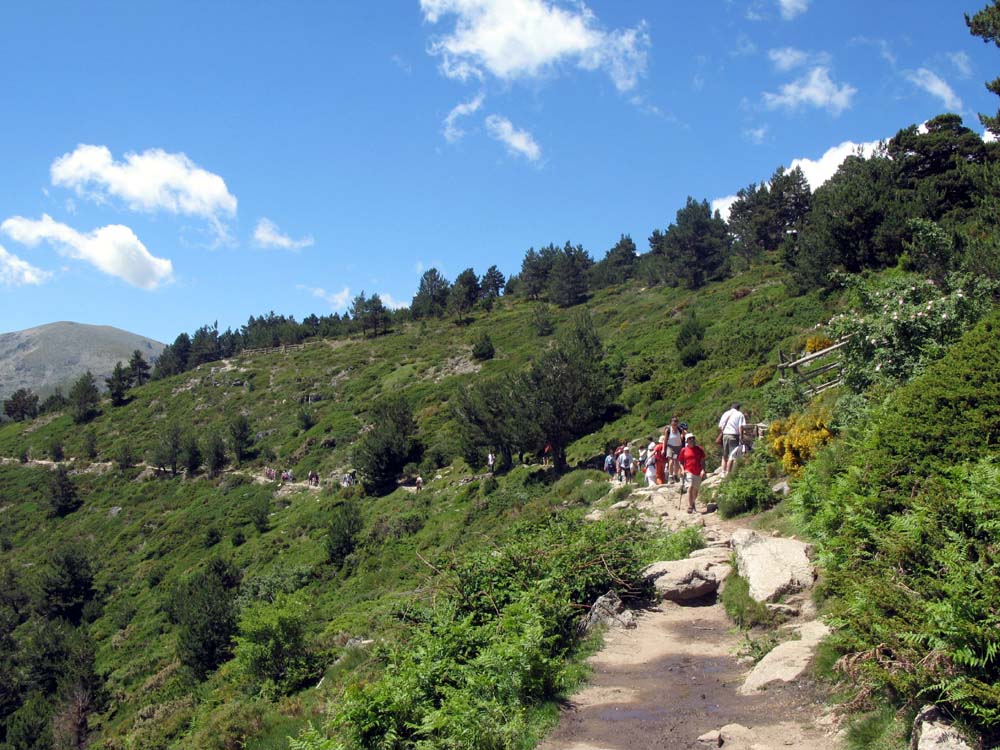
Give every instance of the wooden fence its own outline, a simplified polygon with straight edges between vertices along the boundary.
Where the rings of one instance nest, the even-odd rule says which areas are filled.
[[[237,356],[254,356],[263,354],[280,353],[287,353],[293,351],[299,351],[305,348],[305,343],[298,343],[300,344],[283,345],[275,347],[253,348],[242,349]]]
[[[795,360],[786,362],[782,353],[778,352],[780,377],[784,381],[790,380],[801,386],[808,395],[812,396],[842,384],[843,380],[842,372],[843,366],[842,356],[839,350],[848,342],[848,338],[844,337],[832,345]],[[818,378],[822,379],[818,382],[813,382]]]

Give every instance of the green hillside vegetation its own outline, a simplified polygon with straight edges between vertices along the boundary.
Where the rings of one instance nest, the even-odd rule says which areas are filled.
[[[666,230],[654,230],[644,255],[626,235],[598,261],[572,242],[528,250],[519,273],[506,280],[494,266],[481,279],[469,268],[450,283],[431,268],[408,310],[392,311],[362,292],[346,316],[253,319],[237,333],[208,325],[168,346],[151,379],[94,402],[82,381],[66,405],[0,428],[0,748],[120,748],[528,748],[555,716],[554,703],[582,677],[581,657],[592,645],[575,628],[581,613],[609,588],[635,603],[647,595],[640,567],[656,558],[682,556],[701,542],[694,534],[656,538],[629,514],[590,524],[584,510],[621,499],[596,469],[607,448],[623,439],[647,442],[676,413],[709,445],[720,413],[737,399],[752,421],[772,419],[772,458],[758,457],[733,474],[719,491],[727,514],[763,510],[775,501],[762,490],[778,472],[791,473],[797,489],[781,512],[817,539],[827,572],[825,592],[856,703],[939,701],[977,730],[993,731],[998,715],[995,629],[995,449],[998,433],[995,302],[1000,266],[994,229],[998,146],[983,144],[955,115],[941,115],[922,132],[908,127],[870,160],[855,156],[813,194],[797,169],[742,190],[728,225],[702,201],[689,199]],[[815,350],[843,336],[846,384],[812,399],[776,377],[777,356]],[[490,448],[502,457],[497,477],[484,473]],[[265,478],[268,469],[295,472],[295,484]],[[340,488],[340,478],[356,469],[361,484]],[[301,482],[313,471],[319,488]]]

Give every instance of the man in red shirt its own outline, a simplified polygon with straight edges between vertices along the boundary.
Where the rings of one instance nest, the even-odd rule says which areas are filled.
[[[706,474],[704,467],[705,451],[696,444],[695,434],[689,433],[685,436],[687,442],[678,455],[678,460],[687,475],[688,487],[688,513],[694,513],[696,509],[696,500],[701,482],[705,478]]]

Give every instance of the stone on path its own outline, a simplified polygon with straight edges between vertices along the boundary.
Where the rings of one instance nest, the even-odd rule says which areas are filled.
[[[739,529],[732,536],[731,543],[734,551],[739,574],[748,580],[750,597],[759,602],[772,602],[787,594],[800,592],[812,587],[815,577],[815,570],[811,560],[811,545],[792,539],[768,537],[748,529]]]
[[[598,598],[592,606],[586,617],[580,622],[580,631],[586,633],[599,626],[621,627],[631,629],[636,627],[636,621],[634,613],[626,608],[615,591],[611,590],[604,595]]]
[[[826,625],[818,621],[811,621],[797,627],[802,639],[783,642],[770,651],[753,669],[737,692],[742,695],[750,695],[762,689],[772,682],[791,682],[801,675],[810,663],[817,645],[830,631]]]
[[[660,598],[676,602],[697,600],[716,592],[720,584],[730,572],[730,566],[724,562],[717,562],[711,558],[691,558],[682,560],[659,562],[648,566],[643,572],[646,579],[651,580]]]

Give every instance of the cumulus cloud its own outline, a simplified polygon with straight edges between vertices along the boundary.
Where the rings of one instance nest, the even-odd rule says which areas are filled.
[[[881,145],[883,141],[858,142],[846,141],[829,149],[817,159],[801,158],[792,159],[787,171],[800,167],[810,186],[813,192],[832,177],[847,157],[854,155],[870,158]],[[737,199],[736,194],[713,199],[711,205],[712,210],[719,210],[722,218],[728,221],[732,205]]]
[[[327,302],[334,311],[341,311],[346,310],[351,300],[351,293],[349,287],[345,287],[339,292],[331,292],[321,288],[298,285],[299,289],[308,291],[315,297],[322,299]]]
[[[19,257],[9,252],[0,244],[0,285],[7,286],[39,285],[51,277],[51,273],[33,266]]]
[[[604,30],[594,13],[580,1],[569,7],[560,7],[544,0],[421,0],[420,4],[425,20],[436,25],[444,16],[455,16],[454,30],[432,42],[429,52],[441,59],[441,72],[448,77],[464,81],[474,78],[481,80],[488,74],[504,81],[529,79],[548,74],[559,65],[568,63],[589,71],[602,70],[608,74],[619,91],[631,90],[645,71],[650,40],[644,23],[630,29]]]
[[[484,100],[485,96],[481,93],[470,101],[458,104],[451,110],[444,120],[443,129],[443,134],[448,141],[453,143],[461,139],[465,134],[463,130],[455,124],[458,118],[469,116],[479,110]]]
[[[266,217],[262,217],[258,222],[254,231],[254,241],[257,246],[266,249],[280,249],[293,251],[314,245],[314,240],[311,235],[295,240],[280,231],[277,225]]]
[[[846,141],[829,149],[818,159],[798,158],[793,160],[789,166],[789,170],[799,167],[803,172],[813,191],[830,179],[847,157],[853,155],[860,155],[866,158],[871,157],[882,143],[881,141],[861,142]]]
[[[809,0],[778,0],[778,3],[782,18],[786,20],[790,20],[803,13],[808,9],[809,4]]]
[[[487,130],[491,137],[504,143],[511,154],[523,156],[532,162],[536,162],[541,156],[541,149],[528,131],[516,129],[509,119],[495,114],[487,117],[485,121]]]
[[[926,68],[921,68],[916,71],[907,74],[907,80],[940,100],[947,109],[953,112],[960,112],[963,108],[963,102],[947,82],[935,73]]]
[[[730,195],[712,200],[710,205],[712,212],[718,211],[720,214],[723,220],[728,222],[732,206],[739,197],[736,195]]]
[[[43,241],[49,242],[62,255],[88,262],[103,272],[121,279],[132,285],[143,289],[152,290],[172,279],[172,262],[168,259],[158,258],[152,255],[129,227],[121,225],[108,225],[84,234],[43,214],[41,220],[32,220],[18,216],[7,219],[0,226],[0,230],[16,241],[32,247]]]
[[[824,52],[809,52],[790,47],[772,49],[768,51],[768,56],[777,71],[786,72],[809,64],[814,66],[830,64],[830,54]]]
[[[80,195],[100,202],[113,198],[123,201],[131,210],[150,213],[158,211],[204,218],[211,223],[221,240],[229,237],[224,221],[234,216],[237,210],[237,199],[229,191],[222,177],[199,167],[183,153],[169,153],[161,149],[150,149],[140,153],[126,153],[122,161],[115,161],[108,147],[82,144],[74,150],[56,159],[50,169],[52,184],[73,189]]]
[[[394,310],[403,308],[408,306],[408,302],[396,300],[388,293],[383,292],[378,294],[384,306]]]
[[[858,90],[848,84],[838,85],[830,78],[828,67],[818,65],[804,75],[792,82],[782,86],[779,93],[765,92],[764,103],[770,109],[783,108],[795,111],[803,106],[810,106],[820,109],[825,109],[835,116],[851,106],[851,100]]]

